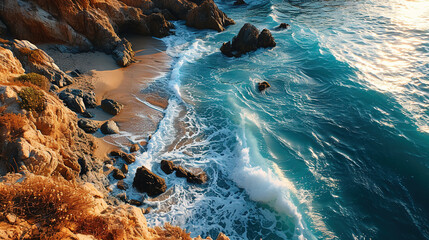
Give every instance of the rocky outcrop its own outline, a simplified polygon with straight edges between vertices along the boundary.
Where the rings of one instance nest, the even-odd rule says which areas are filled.
[[[18,0],[5,0],[0,3],[0,13],[5,23],[14,35],[22,39],[27,39],[37,43],[51,42],[75,46],[82,50],[89,50],[93,48],[113,54],[119,65],[125,66],[131,63],[133,55],[132,51],[127,42],[120,38],[118,34],[124,31],[131,31],[138,34],[160,37],[169,35],[173,25],[165,20],[162,15],[155,17],[143,14],[142,10],[137,8],[126,5],[117,0],[84,1],[72,0],[66,0],[59,2],[56,0],[32,0],[28,1]]]
[[[235,23],[234,21],[226,16],[226,14],[219,10],[215,3],[211,0],[205,0],[202,4],[196,7],[189,11],[187,15],[186,21],[186,25],[199,29],[213,29],[219,32],[224,31],[226,27]]]
[[[62,102],[52,95],[45,93],[46,105],[46,109],[40,112],[29,111],[21,109],[19,102],[20,98],[17,93],[22,89],[17,86],[0,86],[0,109],[3,108],[0,116],[4,117],[8,116],[8,120],[3,122],[0,127],[1,134],[0,145],[0,162],[5,163],[11,167],[7,170],[19,170],[22,166],[27,169],[31,169],[34,173],[47,176],[52,175],[60,175],[67,179],[73,179],[79,175],[80,171],[79,158],[86,154],[91,154],[93,150],[94,144],[93,139],[84,133],[77,125],[77,119],[76,115],[63,105]],[[16,134],[16,128],[21,129]]]
[[[249,52],[254,51],[262,47],[262,48],[275,47],[276,45],[275,41],[271,34],[271,33],[268,29],[264,29],[261,34],[260,34],[258,29],[253,25],[247,22],[240,30],[237,36],[234,37],[231,42],[224,43],[220,49],[223,54],[229,57],[239,57],[244,54]]]
[[[0,42],[0,47],[2,47],[11,50],[16,58],[21,62],[22,66],[27,73],[35,72],[48,78],[52,84],[54,84],[60,87],[66,86],[73,83],[73,79],[58,68],[53,59],[47,54],[43,50],[39,49],[33,44],[28,41],[24,40],[14,40],[9,42],[3,43]]]
[[[103,134],[115,134],[119,133],[119,128],[116,123],[117,122],[111,121],[113,120],[109,120],[107,121],[101,125],[100,129]]]
[[[67,91],[63,91],[59,94],[59,98],[63,101],[65,105],[73,111],[77,113],[84,113],[86,110],[86,108],[83,100],[84,99],[79,96],[73,95],[71,92]]]
[[[133,182],[133,185],[138,191],[147,193],[149,196],[154,197],[166,191],[167,187],[164,179],[155,174],[145,167],[143,166],[137,169]]]
[[[105,112],[110,114],[113,115],[117,115],[121,111],[124,106],[121,104],[111,99],[105,99],[101,101],[101,107]]]
[[[110,152],[110,156],[116,157],[120,157],[121,158],[128,164],[134,163],[135,161],[135,156],[131,154],[128,154],[122,151],[118,150],[114,150]]]
[[[206,173],[200,169],[197,170],[196,173],[185,169],[181,166],[176,166],[172,161],[166,160],[162,160],[161,163],[161,170],[167,174],[170,174],[176,171],[176,177],[182,178],[186,178],[188,183],[199,184],[203,184],[207,182],[208,178]]]
[[[19,75],[24,74],[24,70],[19,60],[15,58],[11,50],[0,47],[0,82],[2,78],[3,79],[7,79]]]

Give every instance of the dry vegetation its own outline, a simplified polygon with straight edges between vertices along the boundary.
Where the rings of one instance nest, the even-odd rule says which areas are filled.
[[[45,61],[45,55],[44,55],[42,50],[38,49],[32,50],[28,48],[24,48],[24,47],[18,49],[20,53],[28,58],[28,61],[37,64],[43,64]]]
[[[31,111],[41,112],[45,110],[46,108],[47,101],[43,91],[37,89],[33,87],[25,87],[27,88],[23,88],[19,93],[18,91],[18,96],[21,98],[20,103],[21,108]]]
[[[162,228],[160,227],[156,227],[152,230],[159,236],[154,239],[159,240],[178,240],[176,239],[185,240],[192,240],[191,236],[190,238],[190,233],[187,233],[186,230],[182,229],[179,227],[170,225],[169,223],[166,223],[164,227]]]
[[[20,114],[8,113],[0,113],[0,131],[1,137],[0,139],[5,140],[11,140],[21,136],[23,132],[23,128],[26,124],[25,117]]]
[[[15,81],[23,83],[28,85],[29,86],[36,86],[45,91],[48,91],[50,86],[50,82],[49,81],[45,76],[35,73],[28,73],[30,74],[25,74],[15,78]]]

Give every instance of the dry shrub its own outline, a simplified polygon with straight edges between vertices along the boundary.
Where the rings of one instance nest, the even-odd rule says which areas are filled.
[[[91,217],[84,219],[80,219],[82,220],[78,222],[78,227],[76,231],[77,232],[83,234],[91,235],[98,239],[108,240],[112,240],[116,238],[113,236],[115,236],[110,228],[109,221],[105,217],[99,216],[91,216]],[[123,225],[124,229],[125,228],[129,226]]]
[[[75,184],[58,177],[50,178],[34,175],[29,175],[21,182],[0,182],[0,214],[4,215],[11,213],[16,215],[25,220],[36,223],[43,227],[48,227],[57,230],[68,225],[68,223],[76,221],[78,219],[85,219],[93,205],[93,200],[89,193]]]
[[[23,55],[27,56],[28,60],[29,61],[33,63],[39,64],[43,64],[45,61],[45,56],[42,50],[38,49],[32,50],[28,48],[22,47],[24,48],[19,48],[18,51]]]
[[[10,139],[8,140],[14,139],[21,136],[23,132],[23,128],[26,124],[26,118],[20,114],[6,113],[0,115],[0,125],[1,133],[5,133],[9,136],[3,139]]]
[[[21,108],[31,111],[41,112],[45,110],[46,108],[47,101],[43,91],[35,89],[36,88],[30,87],[25,87],[27,88],[23,88],[19,93],[18,91],[18,96],[21,98],[20,103]]]
[[[163,228],[159,227],[155,227],[154,229],[155,233],[159,236],[155,239],[158,240],[192,240],[191,236],[190,238],[190,233],[187,233],[186,230],[182,229],[179,227],[170,225],[169,223],[166,223]]]
[[[45,76],[35,73],[28,73],[30,74],[25,74],[15,78],[16,81],[24,83],[29,83],[38,87],[42,89],[43,90],[48,91],[50,86],[50,82],[49,81]]]

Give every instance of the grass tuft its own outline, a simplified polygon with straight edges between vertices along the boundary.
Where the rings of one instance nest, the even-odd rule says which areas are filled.
[[[24,74],[14,79],[17,81],[23,83],[29,83],[38,87],[42,89],[42,90],[49,91],[50,83],[48,79],[44,76],[36,73],[31,73],[27,74]]]
[[[31,111],[41,112],[45,110],[46,109],[47,101],[43,91],[35,89],[36,88],[30,87],[25,87],[27,88],[23,88],[19,93],[18,91],[18,96],[21,98],[20,103],[21,108]]]

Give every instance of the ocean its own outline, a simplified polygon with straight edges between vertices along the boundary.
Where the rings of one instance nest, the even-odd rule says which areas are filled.
[[[222,32],[188,28],[183,21],[176,21],[176,34],[163,39],[173,60],[170,72],[158,78],[152,85],[168,89],[170,93],[168,108],[164,112],[165,116],[151,140],[145,153],[138,155],[136,163],[130,166],[130,175],[134,174],[136,167],[144,165],[166,179],[169,190],[159,198],[146,200],[146,205],[154,209],[146,216],[150,226],[158,226],[168,222],[187,229],[193,238],[198,235],[216,237],[220,230],[233,239],[429,239],[429,0],[351,0],[311,1],[247,0],[248,6],[233,6],[233,1],[217,1],[218,7],[237,22]],[[261,30],[265,28],[270,29],[278,45],[272,49],[260,49],[238,58],[228,58],[219,53],[222,43],[231,40],[247,21]],[[203,168],[210,179],[206,185],[189,185],[185,180],[163,173],[159,166],[161,159],[171,160],[188,168]],[[257,89],[257,82],[268,81],[272,87],[261,94]],[[290,24],[291,28],[281,31],[273,30],[282,22]],[[139,195],[129,189],[127,195]],[[131,184],[133,176],[129,176],[127,181]]]

